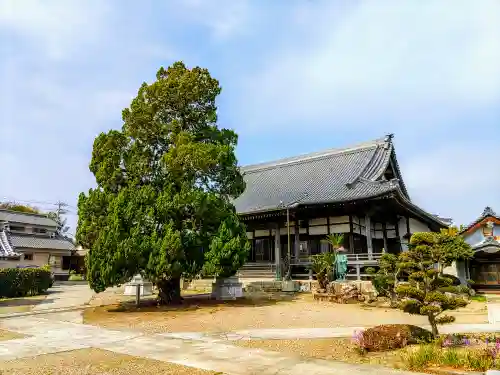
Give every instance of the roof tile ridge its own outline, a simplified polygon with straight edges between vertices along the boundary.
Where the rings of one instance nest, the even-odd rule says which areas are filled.
[[[254,164],[240,167],[243,173],[260,171],[285,166],[300,164],[307,162],[324,159],[336,155],[342,155],[355,153],[372,148],[376,148],[380,146],[380,138],[369,142],[365,142],[354,146],[342,148],[334,148],[322,151],[314,152],[288,158],[284,158],[273,161]]]
[[[378,179],[385,169],[390,160],[390,156],[392,152],[392,139],[394,135],[390,134],[383,138],[379,140],[380,142],[375,149],[374,153],[368,162],[365,166],[361,171],[353,180],[345,185],[350,188],[354,186],[359,181],[362,179],[367,180],[372,180],[374,181]],[[372,173],[372,169],[375,169],[376,172]]]
[[[363,177],[367,179],[374,180],[374,181],[380,178],[383,173],[386,169],[388,165],[390,160],[391,146],[389,145],[385,145],[380,147],[377,153],[370,162],[363,174]]]
[[[16,214],[31,216],[35,216],[44,218],[48,218],[51,219],[48,216],[48,214],[40,213],[26,212],[11,210],[0,208],[0,212],[6,212]]]

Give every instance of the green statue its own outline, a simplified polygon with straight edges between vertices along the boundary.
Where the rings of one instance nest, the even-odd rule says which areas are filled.
[[[335,265],[335,270],[337,277],[337,281],[345,281],[345,279],[347,272],[347,255],[344,253],[337,253]]]

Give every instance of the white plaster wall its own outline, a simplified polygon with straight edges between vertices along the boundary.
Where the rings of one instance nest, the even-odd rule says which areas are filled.
[[[410,231],[411,233],[422,232],[430,232],[430,231],[429,227],[425,224],[415,219],[411,218],[409,219],[410,225]]]
[[[309,234],[312,235],[327,235],[328,233],[328,227],[325,225],[321,225],[323,226],[317,226],[309,227]]]
[[[453,263],[451,266],[447,267],[444,268],[443,273],[452,275],[458,277],[458,271],[456,262],[453,262]]]

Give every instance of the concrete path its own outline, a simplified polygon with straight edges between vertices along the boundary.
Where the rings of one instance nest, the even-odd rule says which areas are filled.
[[[170,338],[214,342],[246,340],[265,340],[280,339],[284,340],[303,339],[329,338],[352,337],[356,331],[366,329],[366,327],[336,327],[334,328],[304,328],[270,329],[242,330],[233,332],[215,333],[192,332],[164,333],[159,335]],[[500,323],[496,324],[488,324],[452,324],[441,326],[439,328],[440,333],[450,334],[455,333],[470,333],[493,332],[500,332]],[[431,329],[427,325],[422,328]]]
[[[63,309],[87,305],[95,293],[90,289],[88,285],[60,285],[56,284],[51,288],[49,290],[49,294],[45,300],[35,306],[32,311],[36,313],[46,310],[55,309]]]
[[[115,331],[88,325],[74,323],[70,321],[61,321],[61,316],[53,316],[49,315],[4,319],[0,321],[1,328],[31,336],[26,338],[0,342],[0,360],[9,360],[92,347],[140,357],[170,362],[212,371],[219,371],[226,374],[243,375],[257,374],[262,375],[303,375],[304,373],[316,375],[359,375],[376,373],[382,375],[409,375],[414,373],[399,371],[381,367],[362,365],[353,365],[340,362],[321,360],[305,360],[298,356],[291,356],[275,352],[238,347],[221,343],[170,338],[160,335],[145,336],[137,332]],[[73,319],[69,313],[64,316],[69,320]]]

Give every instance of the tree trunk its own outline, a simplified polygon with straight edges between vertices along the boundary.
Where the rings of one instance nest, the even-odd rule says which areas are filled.
[[[429,315],[428,313],[428,319],[431,326],[431,330],[434,337],[437,337],[439,334],[435,317],[431,312]]]
[[[398,307],[398,296],[394,289],[389,291],[390,297],[390,306],[391,308],[395,308]]]
[[[158,293],[158,300],[161,305],[174,304],[180,304],[182,300],[180,286],[180,278],[173,278],[168,280],[163,280],[157,283]]]

